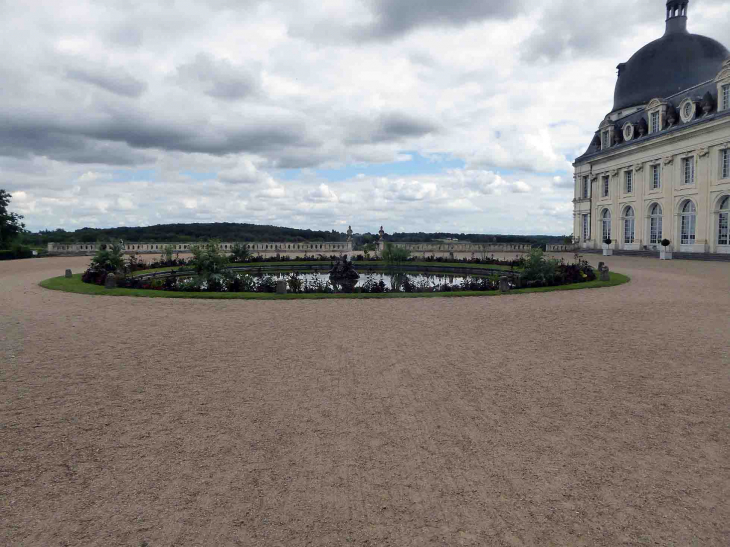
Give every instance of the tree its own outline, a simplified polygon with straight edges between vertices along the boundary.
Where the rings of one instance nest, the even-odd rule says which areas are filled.
[[[245,262],[250,258],[250,252],[247,246],[237,243],[232,247],[230,258],[232,263],[241,263]]]
[[[385,244],[383,252],[383,258],[388,266],[398,266],[404,263],[410,258],[411,252],[403,247],[399,247],[389,242]]]
[[[4,190],[0,188],[0,249],[7,249],[16,237],[24,232],[25,226],[21,221],[24,217],[15,213],[8,212],[8,207],[12,196]]]
[[[174,246],[170,244],[163,247],[161,254],[161,261],[167,264],[173,262]]]

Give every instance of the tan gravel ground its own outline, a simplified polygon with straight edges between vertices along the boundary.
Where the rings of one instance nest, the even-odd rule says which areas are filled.
[[[484,298],[346,301],[216,301],[94,297],[42,290],[36,283],[70,268],[80,272],[89,259],[61,258],[0,263],[0,544],[11,546],[455,546],[459,545],[602,546],[636,545],[725,546],[730,545],[730,264],[612,257],[609,266],[632,277],[631,284],[609,289]]]

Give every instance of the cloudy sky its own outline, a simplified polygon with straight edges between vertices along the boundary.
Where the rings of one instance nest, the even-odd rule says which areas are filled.
[[[598,124],[611,108],[617,64],[664,31],[664,0],[553,0],[317,0],[0,0],[0,186],[13,194],[12,208],[25,215],[29,229],[225,221],[345,230],[350,223],[355,231],[432,231],[563,234],[572,232],[572,160],[586,149]],[[730,43],[730,3],[725,0],[691,0],[690,30]]]

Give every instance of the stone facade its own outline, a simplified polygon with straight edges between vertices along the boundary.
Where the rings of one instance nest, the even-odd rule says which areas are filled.
[[[730,116],[725,116],[712,122],[695,126],[649,141],[615,150],[600,157],[575,164],[574,232],[580,239],[580,248],[600,249],[607,234],[612,240],[611,249],[636,250],[659,250],[662,238],[670,239],[674,250],[682,252],[717,253],[730,253],[730,245],[720,245],[720,206],[725,197],[730,195],[730,177],[723,177],[721,162],[730,147]],[[693,170],[693,182],[686,183],[685,170]],[[687,231],[687,224],[694,222],[694,234]],[[655,189],[655,168],[658,172],[659,184]],[[587,196],[584,193],[586,176],[588,180]],[[627,177],[631,178],[631,187],[627,186]],[[692,222],[686,212],[695,215]],[[682,232],[683,216],[685,227],[684,238]]]
[[[575,161],[574,235],[579,248],[618,250],[660,250],[662,238],[672,241],[669,250],[681,252],[730,254],[730,238],[728,231],[730,184],[730,102],[727,97],[730,81],[730,54],[719,44],[715,43],[728,59],[718,63],[711,80],[695,80],[692,86],[679,92],[668,83],[671,94],[653,99],[646,104],[625,106],[627,95],[632,96],[620,71],[633,67],[635,85],[642,85],[636,63],[657,63],[656,58],[642,59],[644,47],[630,61],[619,66],[619,83],[616,90],[616,103],[624,106],[606,116],[587,151]],[[660,53],[664,47],[689,47],[696,42],[715,42],[686,32],[687,1],[668,10],[666,37],[647,45]],[[697,57],[691,66],[704,66],[715,61],[693,53]],[[643,82],[653,90],[658,82]],[[610,246],[603,242],[611,238]]]

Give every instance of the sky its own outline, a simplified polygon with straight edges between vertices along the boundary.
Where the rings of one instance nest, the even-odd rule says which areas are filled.
[[[24,215],[28,229],[134,226],[179,222],[238,222],[345,231],[350,224],[355,232],[404,231],[570,235],[572,231],[572,161],[586,150],[598,125],[612,107],[617,65],[664,32],[665,0],[560,0],[538,2],[523,0],[139,0],[0,0],[0,185],[14,196],[10,209]],[[730,3],[725,0],[691,0],[689,30],[730,44]]]

